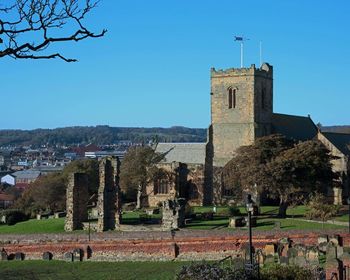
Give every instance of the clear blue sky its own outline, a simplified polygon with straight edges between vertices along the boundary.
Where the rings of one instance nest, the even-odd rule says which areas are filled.
[[[78,58],[80,62],[73,64],[60,61],[41,61],[1,59],[1,108],[0,129],[17,128],[23,129],[46,128],[81,125],[138,126],[148,127],[181,125],[191,127],[208,127],[210,120],[210,67],[221,68],[240,67],[239,45],[233,41],[233,36],[242,34],[250,38],[245,47],[245,66],[259,63],[259,40],[263,42],[263,59],[274,66],[274,112],[302,115],[310,114],[315,123],[320,122],[324,125],[350,125],[349,105],[350,101],[349,81],[350,77],[350,2],[346,0],[324,1],[308,0],[269,0],[265,1],[201,0],[102,0],[98,8],[94,10],[88,21],[93,30],[108,29],[107,35],[101,39],[56,46],[67,56]]]

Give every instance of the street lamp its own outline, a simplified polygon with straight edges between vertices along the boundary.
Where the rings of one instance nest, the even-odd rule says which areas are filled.
[[[349,213],[348,212],[349,218],[349,234],[350,232],[350,195],[347,199],[347,204],[349,205],[348,209]]]
[[[249,254],[250,260],[249,258],[250,264],[252,267],[253,265],[253,254],[252,237],[252,230],[251,217],[253,210],[253,202],[250,194],[248,194],[247,197],[247,202],[246,207],[248,215],[248,220],[249,238]]]

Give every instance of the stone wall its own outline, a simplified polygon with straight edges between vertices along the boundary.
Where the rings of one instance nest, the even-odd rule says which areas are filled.
[[[92,261],[145,260],[217,260],[229,256],[237,257],[243,254],[248,241],[247,233],[212,231],[180,231],[171,236],[170,232],[139,232],[121,233],[115,232],[108,234],[93,233],[89,242],[87,234],[83,235],[79,234],[27,235],[23,236],[9,235],[0,235],[0,251],[4,251],[8,255],[20,252],[24,254],[25,259],[42,259],[45,252],[49,252],[53,255],[53,259],[61,260],[65,259],[66,253],[72,253],[82,249],[83,261],[88,258]],[[321,232],[301,232],[289,233],[285,232],[255,233],[253,237],[253,244],[255,248],[265,250],[265,255],[270,254],[271,244],[275,244],[274,250],[278,250],[277,244],[288,235],[291,246],[301,250],[305,247],[322,246],[319,242],[321,237],[328,232],[329,236],[335,236],[339,243],[335,245],[350,247],[350,234],[339,231],[329,231],[325,230]],[[282,247],[279,252],[283,254],[287,254]],[[299,244],[298,247],[292,244]],[[305,255],[308,259],[310,256]]]
[[[67,201],[66,206],[67,214],[65,222],[65,231],[72,231],[80,229],[83,229],[83,222],[87,220],[88,218],[87,206],[89,197],[88,190],[88,182],[87,175],[82,173],[72,173],[69,177],[66,193]]]

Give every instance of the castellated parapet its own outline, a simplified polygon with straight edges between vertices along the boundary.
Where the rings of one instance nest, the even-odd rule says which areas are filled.
[[[109,158],[104,158],[100,160],[99,167],[99,183],[97,208],[98,214],[97,231],[100,232],[108,230],[113,230],[118,228],[120,224],[120,211],[121,207],[120,200],[119,173],[120,175],[120,163],[119,159],[115,157]]]
[[[213,149],[213,166],[223,166],[233,157],[235,152],[238,147],[252,144],[257,137],[260,137],[271,133],[271,123],[273,108],[273,67],[265,62],[260,68],[256,68],[254,64],[247,68],[232,68],[225,70],[219,70],[211,69],[211,125],[209,139],[211,141]]]
[[[67,200],[67,214],[65,222],[65,231],[72,231],[80,229],[83,229],[83,222],[87,221],[88,217],[87,206],[89,197],[88,192],[88,182],[87,175],[83,173],[72,173],[69,177],[68,184],[66,192]]]

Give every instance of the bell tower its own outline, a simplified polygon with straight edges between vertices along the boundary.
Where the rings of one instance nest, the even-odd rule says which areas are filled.
[[[213,166],[223,166],[233,157],[236,150],[240,146],[252,144],[256,138],[267,135],[271,133],[271,121],[273,110],[273,67],[265,62],[260,68],[255,68],[254,64],[249,68],[233,68],[225,70],[219,70],[211,69],[211,125],[209,129],[209,141],[212,145]]]

